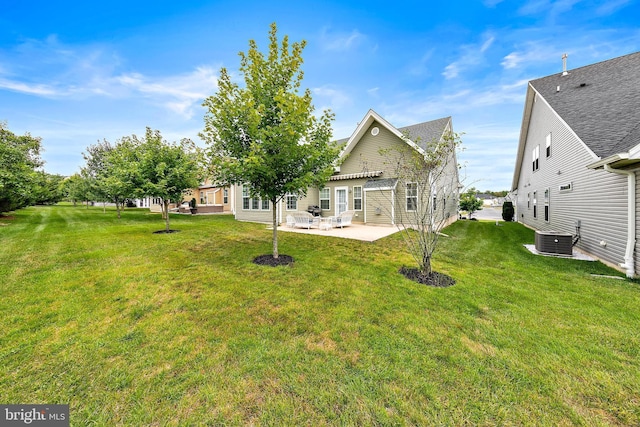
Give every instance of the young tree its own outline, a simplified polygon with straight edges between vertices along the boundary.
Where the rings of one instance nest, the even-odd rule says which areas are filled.
[[[443,285],[441,275],[433,275],[431,260],[438,243],[441,231],[451,220],[451,212],[457,212],[458,196],[458,167],[455,154],[461,143],[459,134],[447,131],[441,139],[427,142],[424,148],[417,149],[409,144],[400,149],[388,150],[382,153],[386,156],[386,162],[400,185],[399,190],[392,193],[395,198],[393,205],[398,207],[395,213],[395,222],[403,237],[411,254],[418,265],[415,275],[411,270],[404,273],[420,282],[437,285]]]
[[[139,184],[135,143],[129,139],[125,138],[113,145],[107,141],[99,142],[87,148],[87,153],[83,153],[87,165],[82,170],[82,174],[89,184],[91,195],[100,201],[110,201],[116,204],[117,218],[121,218],[121,209],[126,199],[131,197],[135,194]]]
[[[169,143],[163,140],[159,131],[147,128],[144,139],[138,145],[138,155],[139,161],[138,165],[140,185],[137,191],[140,197],[158,197],[163,200],[162,209],[165,222],[165,231],[170,233],[169,205],[172,201],[177,203],[181,201],[185,191],[198,186],[204,177],[200,152],[192,141],[186,138],[177,143]]]
[[[249,187],[251,194],[271,202],[273,230],[273,258],[278,259],[277,220],[276,206],[288,194],[304,195],[309,187],[319,187],[327,181],[333,172],[333,167],[340,150],[330,142],[333,114],[326,110],[318,119],[314,115],[311,94],[308,89],[299,94],[303,74],[301,70],[304,41],[290,44],[287,36],[278,44],[276,23],[273,23],[269,33],[269,51],[266,57],[259,51],[255,41],[250,39],[248,53],[240,53],[241,60],[240,71],[244,78],[245,87],[241,88],[232,81],[226,69],[221,69],[217,93],[207,98],[203,105],[209,109],[204,119],[205,127],[200,136],[208,143],[211,162],[216,181],[231,184],[243,184]]]
[[[477,211],[482,209],[483,202],[476,197],[477,191],[474,187],[470,188],[460,196],[460,210],[467,211],[470,219],[473,213]]]
[[[32,202],[38,176],[36,170],[44,164],[40,158],[40,138],[36,138],[29,135],[18,136],[7,129],[5,123],[0,122],[0,214],[30,205]]]
[[[63,197],[68,201],[72,202],[75,206],[78,201],[84,202],[89,200],[89,187],[88,183],[81,175],[77,173],[65,179],[61,184]]]

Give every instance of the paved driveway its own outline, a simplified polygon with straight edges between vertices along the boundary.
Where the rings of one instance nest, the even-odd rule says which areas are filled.
[[[502,221],[502,207],[497,207],[485,206],[482,210],[475,212],[471,217],[480,220],[490,220],[494,221],[498,220]]]

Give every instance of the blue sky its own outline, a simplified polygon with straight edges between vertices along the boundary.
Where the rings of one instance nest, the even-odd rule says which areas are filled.
[[[266,49],[269,23],[277,22],[279,36],[288,35],[292,41],[306,40],[303,87],[311,89],[317,110],[329,108],[335,113],[334,138],[349,137],[369,109],[373,109],[398,127],[452,115],[455,132],[463,132],[464,151],[459,156],[466,184],[485,190],[501,190],[510,188],[528,80],[562,71],[561,55],[567,52],[569,70],[640,50],[640,0],[541,0],[519,1],[502,0],[432,2],[326,1],[164,1],[111,0],[107,2],[0,0],[0,117],[16,135],[28,132],[42,138],[46,172],[71,175],[83,165],[82,153],[88,145],[104,139],[113,142],[125,135],[143,135],[146,126],[159,129],[170,142],[186,137],[202,144],[197,135],[203,127],[202,99],[215,92],[219,68],[224,66],[238,79],[239,52],[248,50],[248,39],[255,39],[262,50]]]

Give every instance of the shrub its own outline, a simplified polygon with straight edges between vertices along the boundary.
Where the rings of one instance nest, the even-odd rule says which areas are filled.
[[[502,219],[508,222],[513,221],[513,219],[515,212],[513,205],[513,203],[509,201],[505,201],[503,204],[502,209]]]

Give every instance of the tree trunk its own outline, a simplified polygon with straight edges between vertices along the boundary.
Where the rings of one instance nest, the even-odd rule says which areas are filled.
[[[117,199],[115,202],[117,211],[117,216],[119,220],[121,218],[121,214],[120,205]]]
[[[272,239],[273,243],[273,258],[277,260],[279,256],[278,252],[278,248],[277,225],[278,227],[277,218],[277,202],[274,198],[272,201],[271,199],[272,205],[272,215],[273,235]]]
[[[432,273],[431,262],[431,256],[426,254],[424,254],[422,260],[422,262],[420,266],[420,270],[423,275],[428,276]]]
[[[169,201],[170,200],[166,199],[164,200],[163,201],[163,215],[165,216],[166,232],[169,232],[170,230],[170,221],[168,211]]]

